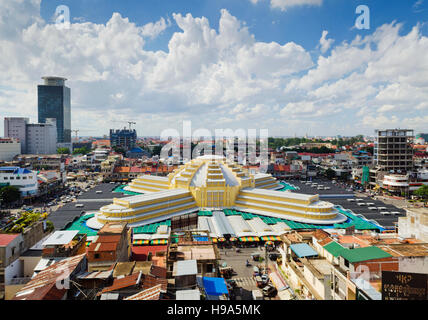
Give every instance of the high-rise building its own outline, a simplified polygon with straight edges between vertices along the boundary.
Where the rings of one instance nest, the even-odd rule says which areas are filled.
[[[52,118],[47,118],[46,123],[32,124],[27,124],[27,154],[55,154],[57,149],[57,134],[56,119]]]
[[[29,120],[28,118],[18,117],[5,117],[4,120],[4,137],[13,138],[15,138],[19,140],[21,149],[21,153],[24,154],[26,153],[26,125],[28,124]]]
[[[115,147],[119,147],[125,149],[126,151],[130,150],[135,147],[137,138],[136,130],[134,129],[132,130],[124,128],[125,129],[119,130],[110,129],[110,143],[112,148]]]
[[[41,77],[44,81],[44,85],[38,85],[38,123],[46,123],[47,118],[56,118],[57,136],[57,142],[62,144],[65,143],[71,143],[71,101],[70,88],[65,86],[65,82],[66,78],[58,77],[47,77]]]

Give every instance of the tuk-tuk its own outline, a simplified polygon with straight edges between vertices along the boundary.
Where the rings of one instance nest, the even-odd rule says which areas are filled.
[[[252,253],[251,256],[254,262],[255,261],[259,261],[260,257],[260,253],[256,252],[257,253]]]
[[[231,267],[221,267],[219,268],[221,276],[226,279],[230,279],[232,277],[233,273],[233,268]]]

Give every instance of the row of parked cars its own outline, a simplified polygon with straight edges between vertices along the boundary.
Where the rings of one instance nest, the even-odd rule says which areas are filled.
[[[330,190],[331,188],[315,182],[307,181],[301,181],[301,183],[309,186],[318,190]]]

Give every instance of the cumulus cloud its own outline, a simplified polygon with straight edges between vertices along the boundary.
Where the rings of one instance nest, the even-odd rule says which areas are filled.
[[[171,25],[171,22],[168,18],[167,22],[162,16],[161,19],[158,21],[154,23],[149,23],[143,26],[141,30],[141,33],[143,37],[149,37],[152,39],[156,38],[159,35],[167,28]]]
[[[320,49],[323,54],[330,48],[334,41],[334,39],[327,39],[328,31],[324,30],[322,33],[322,37],[320,39]]]
[[[323,0],[271,0],[271,7],[274,8],[278,8],[283,11],[285,11],[289,8],[299,6],[318,6],[322,5]]]
[[[0,112],[4,116],[27,116],[37,121],[37,84],[41,82],[40,77],[46,75],[66,76],[72,95],[72,126],[92,134],[107,134],[107,128],[118,126],[117,121],[136,120],[139,135],[158,135],[165,127],[181,128],[181,120],[192,120],[194,126],[210,128],[269,128],[272,135],[290,135],[310,132],[314,134],[336,134],[342,130],[347,134],[370,133],[383,124],[393,124],[402,120],[417,130],[426,127],[423,121],[427,109],[428,61],[425,54],[428,50],[428,41],[416,25],[409,34],[399,35],[401,25],[394,23],[384,25],[365,37],[356,37],[353,41],[337,44],[329,43],[329,54],[313,61],[308,51],[297,43],[262,42],[257,40],[244,24],[226,10],[221,11],[218,29],[214,29],[206,17],[195,17],[190,14],[173,14],[171,22],[163,18],[140,27],[119,13],[114,13],[107,23],[73,22],[68,30],[60,30],[40,18],[40,1],[0,2],[0,26],[5,26],[7,12],[18,10],[28,15],[9,17],[9,33],[0,32]],[[174,22],[180,29],[169,38],[167,51],[146,49],[146,41],[160,34]],[[326,31],[321,38],[328,42]]]

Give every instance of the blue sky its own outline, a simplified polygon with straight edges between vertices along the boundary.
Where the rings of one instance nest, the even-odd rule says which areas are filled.
[[[101,135],[131,119],[137,121],[138,135],[158,135],[167,128],[182,129],[182,120],[191,120],[193,129],[204,128],[213,131],[217,128],[268,129],[273,136],[316,135],[322,136],[372,134],[376,128],[408,127],[420,132],[428,131],[428,5],[428,0],[299,0],[65,0],[22,0],[0,2],[0,116],[28,116],[37,122],[37,85],[45,74],[68,77],[67,85],[72,89],[72,126],[81,130],[82,135]],[[58,29],[55,24],[55,10],[60,4],[70,7],[71,25],[70,29]],[[370,30],[360,30],[354,27],[357,16],[355,11],[358,5],[367,5],[370,10]],[[4,126],[0,120],[0,133]]]
[[[293,7],[284,12],[279,9],[271,8],[268,0],[260,0],[255,5],[249,0],[129,0],[122,1],[111,0],[42,0],[41,15],[46,20],[51,19],[58,5],[65,4],[70,8],[72,18],[82,18],[86,21],[105,24],[111,17],[113,12],[118,12],[140,26],[150,22],[169,17],[174,13],[191,14],[195,17],[206,16],[210,22],[211,27],[217,29],[220,16],[220,10],[224,8],[240,20],[245,22],[258,41],[269,42],[273,41],[281,43],[292,41],[298,43],[308,50],[313,49],[318,43],[322,30],[328,30],[330,36],[338,42],[346,40],[351,40],[358,34],[368,34],[370,30],[358,30],[353,28],[357,15],[355,11],[356,7],[362,4],[367,5],[370,9],[372,30],[386,23],[397,21],[404,23],[403,33],[408,32],[417,22],[428,22],[428,0],[422,1],[418,4],[418,0],[396,0],[392,1],[378,0],[324,0],[322,6],[299,6]],[[154,50],[160,49],[167,50],[168,40],[173,33],[179,31],[178,26],[172,26],[160,38],[150,42],[150,48]],[[428,25],[421,30],[427,35]]]

